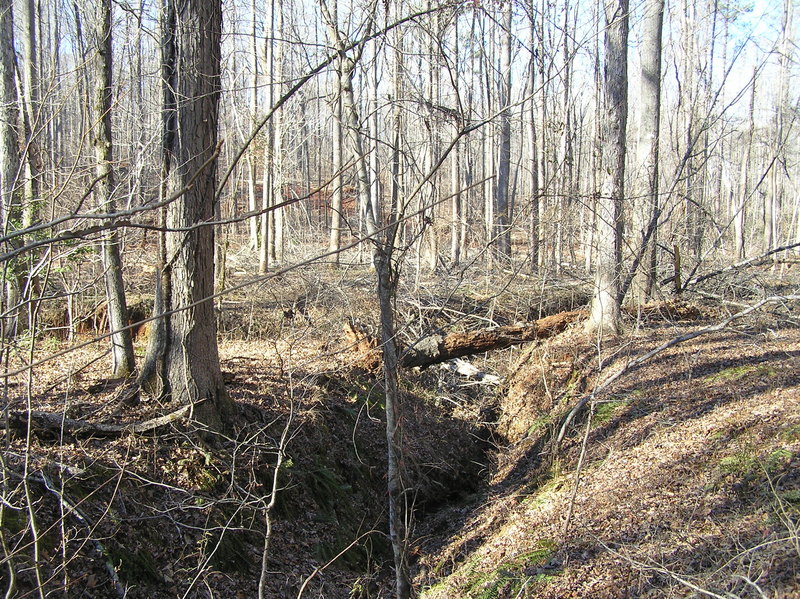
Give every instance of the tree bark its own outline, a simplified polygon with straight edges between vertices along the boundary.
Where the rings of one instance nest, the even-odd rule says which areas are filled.
[[[531,169],[530,192],[531,201],[530,212],[529,249],[530,271],[535,274],[539,269],[540,248],[539,231],[540,227],[539,218],[540,188],[538,134],[537,127],[538,111],[536,99],[539,95],[536,91],[536,74],[537,68],[536,51],[536,0],[532,0],[529,7],[530,31],[529,41],[531,54],[528,77],[529,77],[530,95],[527,126],[529,155],[528,160]]]
[[[111,130],[112,83],[112,36],[111,32],[112,10],[111,0],[99,0],[96,7],[94,68],[95,79],[92,120],[94,124],[95,172],[97,179],[94,188],[96,203],[102,212],[111,213],[116,212],[116,203],[113,197],[114,190],[113,149]],[[112,377],[126,377],[134,373],[135,363],[131,331],[127,327],[127,310],[118,233],[115,229],[110,229],[102,241],[102,259],[108,309],[108,323],[111,333]]]
[[[503,21],[502,42],[500,50],[500,82],[498,90],[498,108],[502,111],[499,117],[500,122],[499,131],[499,147],[497,181],[495,188],[495,226],[494,235],[497,241],[497,254],[504,259],[511,259],[511,242],[509,204],[510,165],[511,159],[511,130],[510,107],[511,83],[511,48],[513,35],[512,26],[513,7],[511,0],[507,0],[503,7]]]
[[[653,224],[653,230],[648,239],[647,232],[651,222],[659,210],[659,165],[661,72],[662,29],[664,9],[664,0],[649,0],[645,7],[644,28],[644,37],[642,45],[639,137],[637,150],[639,167],[639,197],[642,204],[637,212],[639,223],[640,238],[643,243],[641,269],[634,280],[637,299],[641,303],[651,298],[656,281],[656,252],[657,230]]]
[[[459,357],[501,349],[528,342],[545,339],[561,333],[570,324],[586,317],[586,310],[576,310],[545,317],[531,324],[515,326],[505,326],[463,333],[452,333],[444,336],[436,335],[425,337],[403,352],[400,364],[405,368],[418,367],[425,367]]]
[[[340,262],[339,250],[341,246],[342,224],[343,162],[344,133],[342,107],[342,73],[341,58],[338,58],[336,64],[336,88],[332,102],[333,122],[333,142],[332,146],[333,154],[333,185],[331,211],[331,218],[328,251],[335,252],[331,258],[337,267]],[[331,11],[331,18],[338,22],[338,14],[337,3],[334,2]]]
[[[603,176],[601,192],[597,202],[597,254],[595,288],[587,330],[597,331],[601,334],[618,334],[620,319],[619,291],[620,287],[620,242],[622,235],[622,202],[624,194],[625,154],[625,141],[627,118],[627,55],[628,33],[628,0],[605,0],[605,45],[602,170]]]
[[[15,82],[16,58],[14,50],[13,0],[1,0],[0,5],[0,39],[5,40],[0,46],[0,218],[1,235],[8,235],[19,225],[20,197],[19,185],[20,177],[20,162],[18,120],[19,116],[17,88]],[[1,308],[3,314],[9,315],[4,319],[2,335],[8,337],[15,335],[18,327],[20,283],[14,261],[4,263],[5,294]],[[11,244],[18,247],[22,244],[18,241]]]
[[[755,130],[754,110],[757,87],[757,72],[754,68],[748,114],[748,128],[744,138],[744,154],[741,165],[739,194],[735,209],[734,220],[735,250],[737,259],[743,261],[746,257],[746,231],[745,227],[747,220],[747,202],[750,196],[749,186],[752,150]]]
[[[220,93],[221,0],[186,0],[178,4],[176,18],[176,98],[175,113],[177,134],[169,147],[172,165],[169,175],[170,193],[185,192],[168,207],[167,216],[166,250],[169,297],[166,320],[166,384],[174,402],[196,405],[194,417],[213,431],[228,428],[236,407],[226,392],[219,363],[213,300],[214,268],[214,229],[202,223],[213,219],[215,197],[218,108]]]
[[[258,107],[259,83],[259,60],[257,30],[257,0],[251,0],[252,21],[251,38],[251,60],[253,61],[251,77],[250,104],[250,133],[253,134],[259,120]],[[248,210],[254,213],[257,209],[256,193],[257,181],[257,161],[258,163],[256,144],[251,144],[246,159],[248,179]],[[248,219],[249,241],[252,250],[257,252],[258,248],[259,219],[256,215]]]
[[[790,67],[793,61],[792,31],[793,27],[793,0],[784,0],[784,8],[782,18],[778,85],[774,121],[774,154],[776,161],[771,170],[768,196],[765,200],[764,251],[781,244],[781,233],[780,226],[785,183],[785,172],[787,172],[787,153],[786,149],[787,129],[791,131],[792,119],[787,117],[792,109],[789,94]]]
[[[36,12],[34,0],[24,0],[21,4],[22,11],[23,47],[22,75],[23,85],[23,102],[24,106],[23,117],[26,139],[25,182],[25,202],[23,206],[22,224],[23,228],[28,228],[36,222],[39,208],[40,160],[38,138],[37,134],[39,110],[39,63],[37,55],[37,39]]]

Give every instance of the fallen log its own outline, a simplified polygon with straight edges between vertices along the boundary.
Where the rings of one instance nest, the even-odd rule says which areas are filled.
[[[587,310],[575,310],[549,316],[525,325],[504,326],[468,332],[451,333],[446,335],[431,335],[421,339],[402,353],[401,366],[405,368],[429,366],[459,357],[501,349],[528,342],[550,338],[564,331],[568,325],[587,317]]]
[[[14,412],[9,414],[9,428],[24,432],[30,423],[31,429],[37,432],[61,433],[75,437],[101,437],[118,436],[130,433],[141,434],[153,431],[164,426],[191,416],[192,409],[201,402],[197,402],[189,406],[185,406],[165,415],[144,421],[121,425],[89,422],[85,420],[66,418],[60,413],[38,411],[24,412]],[[0,429],[4,424],[0,423]]]

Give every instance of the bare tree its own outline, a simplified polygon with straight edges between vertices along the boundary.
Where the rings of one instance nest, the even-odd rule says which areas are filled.
[[[619,331],[620,311],[619,299],[620,279],[620,245],[622,234],[622,201],[624,194],[625,156],[625,141],[627,118],[627,57],[628,35],[628,0],[605,0],[605,36],[603,128],[602,185],[597,203],[597,257],[594,295],[587,329],[605,334],[615,334]]]
[[[498,166],[495,190],[495,226],[494,235],[497,239],[497,253],[508,260],[511,256],[511,233],[509,207],[509,196],[511,153],[511,59],[513,35],[512,27],[513,3],[509,0],[503,4],[503,27],[500,54],[500,80],[498,88],[498,108],[503,111],[500,114]]]
[[[537,272],[539,268],[539,237],[540,186],[538,130],[537,123],[539,114],[536,99],[539,95],[535,93],[537,82],[537,63],[535,50],[537,37],[536,0],[531,0],[528,10],[529,14],[529,41],[531,55],[528,70],[529,94],[527,129],[528,141],[528,161],[531,173],[530,178],[530,196],[529,255],[531,272]]]
[[[656,221],[659,210],[659,160],[661,97],[661,55],[664,0],[649,0],[645,6],[644,28],[641,63],[641,84],[639,102],[639,129],[637,151],[637,159],[639,167],[638,188],[639,208],[635,213],[638,218],[638,230],[643,246],[640,250],[641,262],[641,269],[636,288],[636,294],[640,302],[651,297],[656,280]]]
[[[343,73],[342,56],[336,59],[335,89],[331,101],[333,116],[333,130],[332,149],[333,153],[332,166],[334,172],[331,211],[331,218],[328,251],[333,253],[333,260],[335,264],[339,264],[339,250],[341,246],[342,226],[342,199],[344,182],[343,178],[344,156],[343,152],[344,146],[344,132],[342,106]],[[338,2],[333,2],[330,9],[330,18],[338,25]]]
[[[23,92],[22,97],[24,109],[22,112],[25,131],[25,202],[23,208],[23,227],[28,228],[36,221],[40,200],[40,165],[38,129],[40,125],[39,101],[40,93],[36,11],[34,0],[25,0],[20,4],[23,35],[22,88]]]
[[[749,181],[755,126],[754,111],[757,86],[757,71],[754,70],[752,81],[748,114],[748,127],[743,136],[743,157],[741,161],[738,200],[735,207],[734,218],[735,255],[738,260],[743,260],[746,256],[746,243],[747,201],[750,195]]]
[[[794,0],[784,0],[779,47],[779,77],[774,119],[773,140],[773,151],[776,159],[770,173],[770,189],[765,199],[764,238],[764,250],[766,251],[780,244],[780,228],[787,155],[785,144],[793,123],[789,116],[790,112],[789,89],[790,66],[792,62],[793,46],[792,41]]]
[[[15,227],[14,222],[19,220],[20,194],[18,189],[20,170],[18,119],[18,99],[15,79],[16,59],[14,49],[13,0],[3,0],[0,4],[0,35],[6,42],[0,46],[0,224],[2,234],[6,235]],[[5,292],[3,304],[0,308],[4,314],[10,314],[3,331],[5,336],[12,336],[17,330],[17,306],[19,298],[19,283],[13,265],[6,263],[4,267]]]
[[[227,427],[235,413],[235,406],[226,391],[220,370],[212,296],[214,281],[214,229],[204,223],[213,219],[215,199],[218,109],[220,92],[221,0],[187,0],[176,5],[175,38],[175,136],[171,137],[167,149],[172,164],[168,183],[171,194],[180,196],[169,205],[166,222],[166,273],[167,285],[165,358],[166,390],[175,402],[194,404],[194,417],[215,431]]]
[[[95,161],[95,172],[97,179],[94,188],[95,200],[103,212],[112,213],[116,211],[114,174],[113,167],[113,147],[111,129],[112,85],[112,35],[111,31],[112,11],[111,0],[99,0],[95,8],[96,12],[94,34],[95,51],[93,59],[95,83],[94,87],[93,110]],[[107,232],[102,242],[102,258],[106,293],[108,322],[111,332],[112,360],[112,376],[125,377],[133,373],[135,366],[133,347],[130,330],[126,328],[127,310],[118,235],[117,231],[113,229]]]

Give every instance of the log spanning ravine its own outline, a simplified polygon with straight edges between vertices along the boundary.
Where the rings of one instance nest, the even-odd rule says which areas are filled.
[[[552,315],[528,324],[497,327],[468,332],[451,333],[446,335],[431,335],[423,338],[402,352],[401,365],[406,368],[425,367],[468,355],[503,349],[520,344],[549,338],[563,332],[570,324],[587,317],[587,310],[576,310]]]
[[[400,364],[403,368],[426,367],[469,355],[502,349],[515,345],[550,338],[564,331],[569,325],[586,317],[586,310],[576,310],[552,315],[528,324],[496,327],[468,332],[430,335],[422,338],[412,345],[402,350]],[[127,433],[148,433],[191,415],[192,406],[185,406],[169,414],[141,422],[122,424],[104,424],[64,418],[62,414],[54,414],[43,412],[11,412],[6,423],[0,423],[0,429],[9,427],[23,433],[29,426],[34,430],[66,433],[76,436],[117,436]],[[364,333],[349,322],[345,329],[346,334],[356,352],[361,350],[364,361],[376,367],[381,363],[379,345],[376,338]]]

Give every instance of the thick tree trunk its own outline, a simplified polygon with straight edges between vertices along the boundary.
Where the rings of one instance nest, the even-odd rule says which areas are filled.
[[[339,250],[341,246],[342,228],[342,203],[343,181],[342,171],[343,167],[343,156],[344,136],[341,93],[342,88],[341,79],[341,69],[337,67],[337,87],[332,104],[334,117],[333,122],[333,169],[334,173],[331,209],[331,220],[328,249],[329,252],[336,252],[332,257],[333,263],[338,266],[340,262]]]
[[[177,32],[175,3],[171,0],[162,0],[160,15],[160,65],[162,104],[161,108],[160,173],[159,200],[163,205],[169,193],[169,175],[173,165],[173,147],[176,143],[177,133],[176,103],[177,83],[177,51],[176,46]],[[154,396],[161,396],[167,392],[166,356],[167,336],[167,325],[166,318],[161,316],[165,314],[171,304],[170,281],[169,271],[171,266],[167,261],[166,234],[163,229],[158,237],[158,270],[155,276],[155,285],[153,315],[156,319],[151,327],[146,354],[141,366],[138,381],[141,387]],[[159,218],[162,228],[166,226],[167,218],[167,209],[164,205],[160,210]]]
[[[14,50],[13,7],[13,0],[1,0],[0,5],[0,39],[5,40],[0,46],[0,220],[1,234],[6,235],[13,230],[15,222],[19,222],[20,200],[20,191],[18,187],[20,179],[20,164],[18,118],[18,98],[15,80],[16,58]],[[20,283],[13,261],[4,263],[3,270],[5,285],[5,297],[0,309],[7,316],[4,320],[2,334],[8,337],[16,334],[18,326]],[[19,246],[19,241],[11,244]]]
[[[175,402],[197,405],[193,416],[212,430],[226,429],[235,413],[235,406],[225,390],[219,363],[213,300],[213,282],[214,229],[202,223],[213,219],[215,196],[218,111],[220,84],[221,0],[187,0],[178,5],[176,25],[176,135],[170,148],[172,165],[169,177],[170,193],[184,192],[168,209],[166,243],[169,302],[166,309],[173,312],[166,317],[166,364],[167,390]]]
[[[253,133],[258,122],[259,60],[257,29],[257,0],[251,0],[251,10],[253,17],[251,35],[251,58],[253,62],[251,78],[250,102],[251,134]],[[257,209],[256,191],[257,183],[257,153],[256,144],[251,144],[246,159],[248,179],[248,210],[254,213]],[[249,238],[250,248],[254,251],[258,250],[259,217],[253,215],[248,221]]]
[[[603,179],[600,196],[597,201],[597,257],[594,295],[587,329],[605,334],[616,334],[619,328],[620,314],[619,296],[620,282],[620,243],[622,235],[622,202],[624,194],[625,156],[625,141],[627,118],[627,54],[628,32],[628,0],[605,0],[605,17],[606,21],[605,40],[603,153],[602,162]]]
[[[661,68],[662,29],[664,9],[664,0],[649,0],[645,7],[644,36],[642,47],[641,70],[640,119],[638,144],[639,180],[639,195],[641,205],[636,212],[638,216],[638,232],[644,246],[641,250],[642,259],[639,273],[634,280],[636,296],[640,303],[651,298],[656,279],[656,235],[655,224],[648,240],[647,232],[659,209],[659,163]]]
[[[511,129],[510,106],[511,84],[511,48],[513,35],[512,26],[512,1],[506,0],[503,9],[503,23],[502,42],[500,50],[500,83],[498,87],[498,108],[504,111],[500,115],[497,181],[495,188],[494,220],[495,224],[494,235],[496,239],[498,256],[508,260],[511,256],[511,234],[509,204],[510,167],[511,157]]]
[[[94,70],[95,82],[93,104],[94,141],[97,181],[94,187],[95,200],[102,212],[112,213],[117,209],[113,197],[114,187],[113,152],[111,129],[112,83],[112,46],[111,29],[112,11],[111,0],[99,0],[96,10]],[[112,359],[112,376],[125,377],[131,375],[136,367],[130,329],[126,329],[127,319],[127,309],[122,272],[122,264],[117,230],[109,230],[102,242],[102,257],[108,309],[108,322],[111,333]]]

